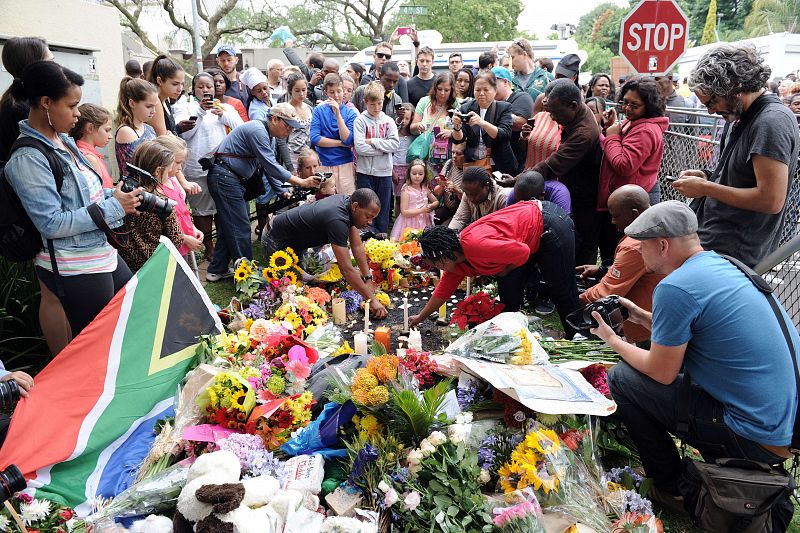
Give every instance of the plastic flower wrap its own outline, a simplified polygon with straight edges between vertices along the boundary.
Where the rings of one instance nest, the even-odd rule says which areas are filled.
[[[206,388],[196,399],[196,403],[204,412],[206,420],[210,423],[215,423],[227,428],[240,431],[244,430],[245,425],[248,415],[255,405],[256,401],[255,393],[249,382],[239,374],[234,372],[223,372],[215,376],[212,385]]]
[[[499,469],[500,485],[504,492],[509,494],[529,487],[536,491],[536,495],[544,509],[562,512],[600,531],[609,531],[610,525],[605,513],[598,504],[603,494],[602,488],[588,471],[582,460],[561,443],[556,433],[548,429],[538,429],[528,433],[512,453],[509,461]]]
[[[262,438],[265,448],[270,451],[277,449],[291,438],[293,432],[308,425],[311,420],[311,409],[315,403],[311,392],[306,392],[279,400],[275,400],[277,407],[267,404],[256,409],[248,422],[248,431]]]
[[[536,364],[548,362],[547,354],[539,344],[536,338],[528,329],[528,319],[523,313],[502,313],[477,326],[451,344],[446,350],[450,355],[486,360],[499,363],[524,364]]]

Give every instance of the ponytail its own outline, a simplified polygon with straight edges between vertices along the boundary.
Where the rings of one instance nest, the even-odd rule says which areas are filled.
[[[175,76],[177,74],[184,71],[183,67],[174,60],[166,55],[161,54],[153,61],[148,79],[152,83],[158,87],[158,78],[164,81]]]
[[[150,82],[137,78],[132,78],[127,76],[121,80],[119,92],[117,111],[117,116],[118,126],[126,126],[134,128],[134,118],[132,110],[129,103],[130,100],[137,102],[145,100],[151,94],[158,94],[157,88]]]

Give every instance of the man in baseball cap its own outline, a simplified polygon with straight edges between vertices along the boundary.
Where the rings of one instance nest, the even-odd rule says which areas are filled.
[[[236,67],[239,61],[238,52],[232,45],[226,44],[222,44],[217,48],[216,57],[216,62],[219,67],[231,81],[231,85],[226,91],[225,95],[239,100],[245,103],[249,97],[249,91],[246,85],[239,79],[239,75]]]
[[[627,426],[640,453],[646,476],[654,479],[655,487],[647,496],[669,510],[683,510],[683,499],[677,488],[682,464],[670,432],[697,448],[708,463],[722,457],[742,458],[774,465],[787,459],[797,407],[797,395],[792,357],[781,326],[785,325],[794,346],[800,346],[800,338],[788,315],[781,309],[779,319],[765,296],[742,270],[725,257],[703,249],[697,233],[698,223],[694,212],[681,201],[666,201],[649,208],[624,230],[627,236],[641,241],[643,259],[647,270],[667,276],[654,289],[652,314],[621,298],[631,321],[652,330],[650,350],[642,349],[618,337],[596,312],[592,314],[600,325],[591,331],[609,344],[624,359],[609,372],[609,387],[618,407],[617,413]],[[686,378],[695,386],[682,391]]]

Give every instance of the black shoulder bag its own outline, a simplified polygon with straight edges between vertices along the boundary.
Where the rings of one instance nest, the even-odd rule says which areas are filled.
[[[684,506],[698,526],[707,531],[753,533],[777,533],[786,531],[791,520],[794,509],[791,497],[796,486],[793,477],[782,467],[739,458],[719,458],[713,463],[700,462],[684,457],[682,475],[678,486],[684,498]],[[765,295],[780,325],[791,355],[797,389],[800,395],[800,375],[798,371],[796,351],[780,308],[770,285],[750,268],[734,258],[721,255],[735,266]],[[691,378],[686,372],[678,396],[678,436],[685,439],[689,432],[689,416],[691,401]],[[797,456],[800,451],[800,411],[796,414],[790,451]]]

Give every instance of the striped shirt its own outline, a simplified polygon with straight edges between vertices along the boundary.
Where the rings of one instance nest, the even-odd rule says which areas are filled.
[[[528,151],[524,169],[531,169],[541,162],[546,160],[549,156],[557,150],[561,140],[561,126],[552,119],[550,113],[546,112],[540,112],[535,115],[534,120],[534,126],[528,139]]]
[[[87,274],[109,273],[115,271],[117,267],[117,250],[106,242],[101,246],[74,251],[56,250],[55,254],[59,275],[68,276]],[[89,189],[91,203],[97,203],[105,197],[102,183],[95,172],[79,162],[77,164],[81,174],[84,178]],[[52,272],[51,258],[48,251],[45,247],[35,258],[35,265]]]

